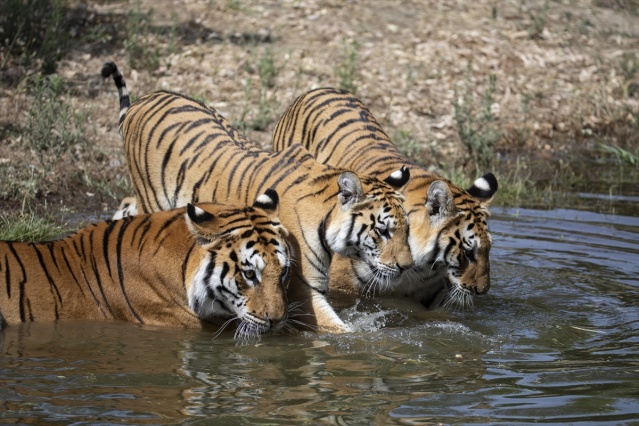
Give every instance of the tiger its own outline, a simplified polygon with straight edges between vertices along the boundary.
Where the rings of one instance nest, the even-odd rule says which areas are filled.
[[[234,336],[239,342],[259,340],[261,335],[285,327],[288,315],[286,290],[292,255],[287,240],[288,232],[278,217],[279,199],[276,191],[268,189],[250,206],[241,207],[210,203],[188,204],[183,208],[99,222],[81,229],[67,237],[47,242],[26,242],[0,241],[0,282],[5,281],[0,290],[0,328],[23,322],[71,319],[98,320],[121,320],[141,324],[195,328],[216,325],[220,331],[231,322],[238,323]]]
[[[418,299],[427,307],[446,305],[469,308],[473,303],[473,296],[484,294],[490,289],[490,269],[489,254],[492,244],[492,238],[487,225],[488,209],[498,188],[498,182],[491,172],[477,179],[466,191],[436,174],[427,171],[400,153],[378,122],[360,100],[347,91],[333,88],[319,88],[301,95],[292,103],[274,127],[272,141],[274,151],[283,151],[300,142],[319,162],[336,167],[349,168],[356,172],[380,175],[405,164],[411,168],[411,179],[401,192],[407,198],[404,203],[410,222],[409,244],[413,259],[413,267],[405,273],[392,279],[383,287],[371,287],[369,277],[360,273],[355,266],[356,262],[335,261],[330,275],[349,277],[331,281],[348,284],[340,287],[341,291],[408,296]]]
[[[295,306],[297,314],[295,318],[299,325],[315,331],[339,333],[351,331],[351,327],[342,320],[327,299],[330,265],[334,253],[359,259],[375,280],[386,281],[397,277],[413,265],[408,242],[408,219],[403,207],[404,198],[399,191],[410,179],[410,170],[402,166],[384,176],[383,180],[318,163],[302,145],[294,145],[279,153],[270,153],[237,136],[225,118],[214,109],[184,95],[168,91],[159,91],[146,94],[131,105],[124,79],[114,63],[110,60],[102,67],[103,78],[113,77],[120,99],[118,131],[123,140],[138,211],[149,212],[173,208],[198,201],[239,202],[249,199],[266,187],[273,187],[280,195],[280,219],[289,232],[294,259],[288,293],[289,303]]]

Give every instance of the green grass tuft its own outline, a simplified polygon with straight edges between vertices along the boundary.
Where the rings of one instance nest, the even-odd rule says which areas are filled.
[[[0,240],[7,241],[17,241],[30,242],[47,241],[57,238],[66,231],[65,229],[54,221],[51,217],[42,214],[38,214],[29,208],[23,205],[22,211],[16,213],[0,214]]]

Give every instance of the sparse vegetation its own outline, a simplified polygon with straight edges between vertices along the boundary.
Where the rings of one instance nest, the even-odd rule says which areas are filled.
[[[393,143],[397,146],[400,152],[404,155],[408,157],[413,158],[419,157],[423,149],[422,143],[418,140],[410,135],[409,131],[403,130],[398,130],[392,139]]]
[[[494,94],[496,89],[496,78],[494,74],[490,74],[486,87],[478,104],[477,104],[472,88],[467,85],[462,93],[456,93],[456,101],[454,105],[455,119],[460,140],[467,152],[476,170],[479,171],[492,169],[492,165],[494,154],[494,148],[500,137],[499,132],[495,123],[497,119],[495,112]]]
[[[18,212],[0,214],[0,240],[11,241],[25,241],[32,242],[45,241],[57,238],[65,231],[63,227],[47,214],[37,213],[23,202],[22,209]]]
[[[359,45],[355,40],[349,43],[344,42],[344,47],[343,58],[337,69],[336,73],[339,81],[338,87],[351,93],[356,94],[357,92],[356,77],[358,66],[357,56]]]
[[[633,166],[639,166],[639,147],[634,153],[617,146],[613,146],[605,144],[600,144],[600,148],[605,152],[610,154],[614,157],[616,162],[621,166],[627,164]]]
[[[620,59],[620,65],[624,79],[623,90],[626,97],[634,95],[639,95],[639,83],[634,81],[639,69],[639,56],[633,52],[625,52]]]
[[[81,122],[68,105],[60,98],[64,89],[62,80],[56,74],[45,77],[35,76],[33,84],[33,101],[28,112],[24,134],[24,140],[31,152],[35,154],[43,171],[49,170],[54,163],[59,161],[60,157],[66,154],[81,140],[82,130]]]
[[[155,2],[95,3],[72,0],[6,0],[0,3],[0,206],[0,211],[16,211],[26,199],[35,211],[54,210],[105,212],[116,207],[121,196],[130,194],[121,143],[117,135],[117,103],[112,82],[101,82],[97,76],[101,63],[110,58],[121,64],[133,99],[158,88],[178,91],[212,104],[257,144],[269,149],[273,123],[295,97],[313,87],[337,86],[355,93],[376,116],[401,151],[465,187],[486,171],[496,172],[500,183],[497,204],[551,206],[561,202],[561,192],[593,191],[585,183],[593,179],[606,179],[596,191],[636,189],[639,144],[639,57],[633,48],[639,35],[629,24],[636,19],[637,1],[600,0],[584,10],[562,2],[528,0],[517,3],[478,2],[451,6],[453,12],[434,31],[416,24],[440,11],[417,7],[404,17],[406,26],[382,25],[364,12],[356,28],[348,24],[362,4],[331,4],[329,21],[324,6],[228,0],[221,2],[188,2],[178,9],[163,0]],[[581,174],[580,170],[592,165],[608,167],[606,174]],[[399,4],[384,3],[390,18],[402,8]],[[564,47],[571,52],[570,58],[561,57]],[[470,57],[472,68],[463,69]]]
[[[53,172],[56,164],[68,156],[77,156],[83,149],[82,136],[87,134],[88,130],[84,125],[81,119],[61,97],[64,90],[64,85],[60,77],[54,74],[47,76],[36,75],[32,80],[33,92],[29,110],[26,115],[25,125],[16,141],[16,145],[23,145],[25,149],[25,157],[28,161],[28,165],[19,167],[9,162],[0,165],[0,178],[4,182],[0,189],[0,198],[18,197],[23,200],[32,201],[40,194],[47,191],[47,181]]]
[[[522,6],[527,7],[527,13],[529,21],[527,26],[527,30],[530,38],[532,39],[543,38],[543,32],[546,26],[547,15],[548,9],[548,3],[549,2],[545,1],[542,7],[531,7],[524,2],[522,2]]]
[[[240,115],[240,119],[235,123],[238,129],[245,133],[249,130],[261,131],[265,129],[276,120],[276,116],[279,105],[276,93],[274,89],[279,70],[272,53],[269,49],[265,49],[262,55],[253,63],[249,65],[249,69],[258,76],[257,89],[250,78],[245,81],[245,105]],[[257,101],[254,95],[257,91]]]
[[[65,52],[68,34],[64,27],[65,15],[68,7],[67,0],[5,0],[0,3],[0,20],[0,42],[3,52],[0,69],[5,67],[11,58],[22,65],[28,67],[34,66],[38,68],[45,74],[50,74],[56,71],[57,62]]]
[[[129,11],[127,17],[127,37],[124,43],[124,47],[127,53],[128,60],[130,68],[153,71],[159,67],[161,58],[161,53],[159,48],[152,43],[151,21],[153,14],[153,8],[147,11],[143,11],[139,0],[137,0],[134,9]]]
[[[267,48],[264,53],[260,58],[257,63],[257,68],[260,81],[262,87],[269,89],[273,89],[276,85],[276,79],[278,75],[279,71],[278,67],[276,66],[274,57],[271,51]]]

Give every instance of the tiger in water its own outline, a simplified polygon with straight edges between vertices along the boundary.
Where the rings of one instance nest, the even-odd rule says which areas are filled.
[[[361,274],[357,260],[335,259],[331,273],[332,283],[346,291],[370,292],[378,294],[403,295],[412,296],[428,306],[442,302],[464,306],[472,304],[472,295],[486,293],[490,287],[490,268],[489,253],[493,242],[488,227],[489,206],[498,188],[498,182],[491,172],[479,178],[467,189],[463,189],[433,173],[429,172],[410,159],[402,155],[367,108],[354,96],[346,91],[332,88],[322,88],[310,91],[298,97],[276,124],[273,134],[273,151],[284,151],[297,144],[302,144],[319,162],[333,166],[347,168],[362,174],[384,175],[408,163],[411,170],[411,179],[402,189],[410,224],[409,242],[413,260],[412,268],[400,276],[394,277],[382,286],[376,286],[367,274]]]
[[[288,317],[286,290],[291,261],[287,238],[288,232],[278,218],[278,194],[269,188],[250,206],[240,208],[226,205],[203,203],[172,210],[97,223],[59,240],[39,243],[0,241],[0,295],[0,327],[21,322],[72,319],[99,320],[121,320],[150,325],[201,327],[235,320],[238,324],[235,337],[243,342],[257,339],[265,332],[282,328]]]
[[[173,92],[159,91],[142,96],[132,104],[122,75],[113,62],[107,62],[102,69],[102,77],[113,77],[120,99],[119,132],[123,140],[137,209],[144,213],[174,208],[189,203],[213,200],[226,203],[243,203],[270,186],[280,194],[280,219],[289,232],[294,259],[288,293],[289,301],[298,306],[298,320],[319,331],[343,332],[349,329],[328,302],[329,270],[334,253],[358,260],[375,281],[385,282],[396,278],[413,265],[408,243],[408,220],[402,204],[404,198],[398,191],[409,181],[410,171],[402,166],[384,175],[362,176],[347,170],[318,163],[302,145],[293,145],[277,154],[264,151],[240,138],[230,124],[216,111],[193,99]]]

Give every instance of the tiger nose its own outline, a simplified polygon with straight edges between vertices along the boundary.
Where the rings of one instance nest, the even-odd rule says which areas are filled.
[[[284,320],[284,316],[282,315],[271,315],[267,312],[265,316],[265,317],[268,322],[270,328],[279,324]]]
[[[409,252],[408,252],[398,257],[396,265],[397,268],[402,272],[406,270],[411,268],[414,264],[413,259]]]
[[[483,277],[479,279],[478,279],[474,289],[476,294],[481,295],[485,294],[489,291],[490,285],[490,279],[487,277]]]

